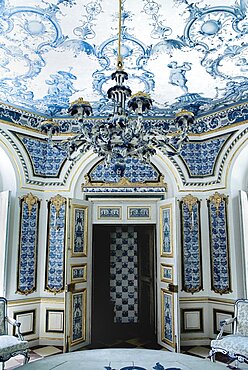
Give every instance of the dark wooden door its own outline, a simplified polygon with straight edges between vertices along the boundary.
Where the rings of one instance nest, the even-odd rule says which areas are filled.
[[[141,336],[152,338],[155,334],[155,313],[154,274],[155,269],[154,262],[155,264],[154,253],[154,227],[149,225],[143,226],[138,227],[138,253],[139,269],[139,301],[140,313],[139,317],[140,327],[140,332]]]

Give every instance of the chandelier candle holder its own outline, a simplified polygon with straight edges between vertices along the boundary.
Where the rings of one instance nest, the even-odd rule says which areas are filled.
[[[144,117],[152,107],[152,100],[148,93],[140,92],[132,95],[131,89],[124,84],[128,79],[128,74],[124,71],[121,53],[121,31],[122,9],[122,0],[119,0],[119,15],[118,48],[117,66],[116,70],[111,77],[115,81],[115,85],[109,88],[107,92],[108,98],[112,100],[113,106],[113,112],[108,116],[104,122],[94,119],[86,119],[93,115],[91,104],[81,97],[69,105],[68,113],[78,121],[79,132],[73,134],[73,136],[59,142],[56,142],[56,146],[66,151],[70,160],[75,161],[79,159],[86,151],[91,150],[104,159],[105,165],[111,165],[117,174],[123,177],[125,170],[125,164],[128,157],[137,157],[140,161],[149,162],[152,156],[156,154],[156,149],[160,150],[168,156],[172,156],[179,154],[183,143],[187,142],[189,129],[194,121],[194,117],[193,113],[183,110],[177,113],[172,125],[167,128],[149,123]],[[51,120],[41,123],[41,130],[49,135],[50,141],[53,134],[57,134],[59,130],[58,126]]]

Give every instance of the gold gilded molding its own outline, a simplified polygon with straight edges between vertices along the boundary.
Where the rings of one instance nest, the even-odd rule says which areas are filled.
[[[57,196],[51,198],[50,200],[52,205],[55,207],[56,211],[56,212],[57,217],[59,213],[61,208],[66,202],[66,198],[63,197],[59,194],[55,195]]]
[[[91,188],[96,187],[109,188],[107,187],[116,188],[122,187],[127,188],[135,188],[140,187],[138,188],[151,187],[164,187],[166,192],[167,190],[167,184],[164,180],[164,176],[160,176],[160,177],[159,181],[155,182],[130,182],[127,178],[123,177],[116,183],[117,182],[110,182],[106,183],[102,182],[92,182],[90,179],[89,174],[86,174],[84,178],[85,178],[85,182],[82,185],[82,190],[85,188]]]
[[[198,198],[193,196],[190,194],[187,195],[181,199],[183,204],[185,204],[187,206],[190,213],[191,215],[193,211],[193,206],[197,204],[198,200]]]
[[[38,197],[33,195],[32,193],[28,193],[27,195],[22,198],[24,202],[25,203],[26,203],[28,207],[28,211],[29,215],[29,217],[32,211],[33,206],[39,202],[39,198]]]
[[[210,196],[209,199],[210,203],[214,204],[214,205],[216,209],[216,214],[218,217],[219,213],[219,208],[222,202],[222,201],[227,200],[225,201],[229,200],[226,198],[228,197],[223,194],[221,194],[217,192],[215,192],[214,195]]]

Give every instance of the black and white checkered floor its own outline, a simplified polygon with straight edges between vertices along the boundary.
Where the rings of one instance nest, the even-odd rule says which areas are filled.
[[[88,346],[83,349],[87,350],[91,349],[110,348],[139,348],[161,350],[165,350],[161,346],[156,343],[152,341],[146,340],[142,340],[139,338],[134,338],[124,341],[118,340],[113,343],[107,343],[99,342]],[[30,352],[30,362],[38,361],[48,356],[57,355],[62,353],[62,349],[60,347],[50,346],[45,346],[43,347],[32,348]],[[208,361],[209,347],[199,346],[189,346],[181,348],[181,353],[187,354],[195,357],[204,358]],[[23,363],[23,356],[17,356],[13,358],[6,362],[5,369],[11,370],[21,366]],[[230,362],[226,357],[219,354],[216,357],[217,362],[223,364],[223,370]],[[239,367],[240,370],[248,370],[248,364],[241,364]]]

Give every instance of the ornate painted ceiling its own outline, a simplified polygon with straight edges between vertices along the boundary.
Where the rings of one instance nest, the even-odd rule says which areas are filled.
[[[153,0],[123,0],[121,53],[124,59],[124,67],[129,76],[128,84],[133,92],[142,91],[149,93],[153,100],[152,115],[170,115],[183,108],[189,109],[198,115],[207,113],[217,108],[248,100],[248,0]],[[114,83],[111,79],[111,74],[115,71],[117,54],[118,12],[118,0],[47,0],[0,0],[0,99],[3,103],[43,115],[55,117],[65,116],[70,102],[81,96],[92,103],[94,115],[105,115],[111,107],[105,93]]]

